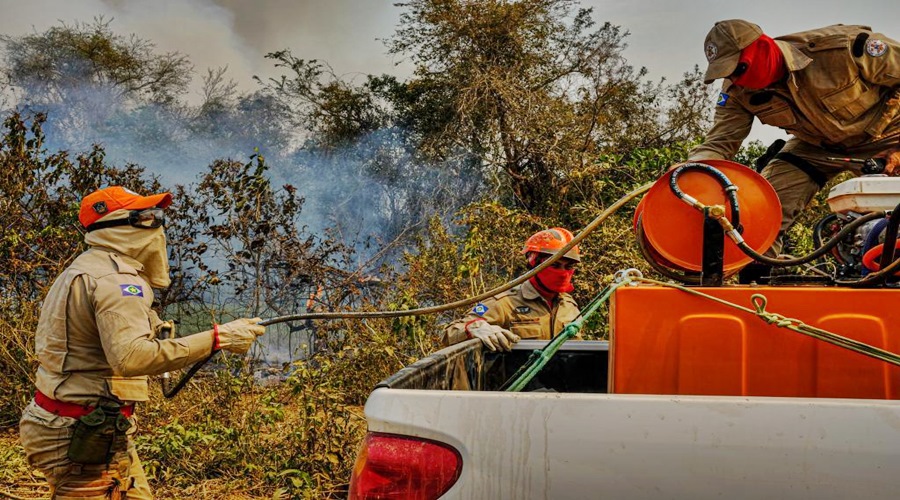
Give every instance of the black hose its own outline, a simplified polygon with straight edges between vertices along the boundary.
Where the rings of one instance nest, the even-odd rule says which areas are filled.
[[[837,220],[838,218],[837,214],[832,213],[827,215],[817,222],[814,227],[812,236],[813,240],[813,245],[815,249],[821,246],[823,242],[822,239],[822,233],[825,227],[825,225]]]
[[[863,288],[882,284],[887,278],[900,269],[900,259],[894,261],[888,266],[879,270],[879,271],[871,273],[864,278],[859,280],[835,280],[835,284],[846,286]]]
[[[738,189],[724,173],[712,166],[700,163],[687,163],[674,169],[669,180],[669,185],[671,190],[679,199],[684,200],[687,195],[678,187],[678,179],[682,172],[689,170],[697,170],[713,176],[719,183],[722,186],[732,211],[732,217],[731,222],[734,228],[740,233],[742,232],[740,221],[740,212],[738,200],[736,193]]]
[[[167,391],[163,390],[163,396],[168,399],[172,398],[179,393],[196,373],[220,351],[218,350],[213,350],[206,358],[194,364],[178,381],[174,386]]]
[[[860,226],[872,220],[885,217],[886,211],[879,211],[866,214],[848,224],[832,238],[822,246],[805,256],[789,259],[778,259],[765,256],[757,252],[744,242],[738,243],[737,246],[747,255],[762,263],[781,267],[799,265],[815,260],[831,250],[842,240],[849,234]]]
[[[173,397],[179,393],[196,373],[214,357],[221,350],[213,350],[207,357],[191,366],[191,368],[179,379],[175,385],[167,390],[164,389],[163,396],[168,399]],[[267,319],[259,322],[258,325],[267,326],[281,322],[271,319]]]

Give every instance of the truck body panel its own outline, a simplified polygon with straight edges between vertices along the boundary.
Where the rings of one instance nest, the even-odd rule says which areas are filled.
[[[617,289],[611,308],[611,342],[568,341],[521,393],[498,391],[545,341],[522,341],[509,353],[490,353],[476,339],[445,348],[404,368],[378,385],[365,405],[369,431],[421,438],[448,444],[459,452],[463,463],[458,481],[440,498],[567,499],[599,498],[750,499],[769,497],[783,499],[895,498],[900,487],[900,412],[898,368],[767,323],[757,317],[671,289],[644,286]],[[896,291],[851,289],[737,287],[702,290],[749,307],[752,294],[762,293],[768,297],[768,310],[794,316],[809,323],[893,351],[900,350],[900,310],[892,301]]]
[[[458,482],[441,498],[576,499],[594,498],[755,499],[767,497],[785,499],[896,498],[900,471],[900,405],[893,401],[593,394],[467,392],[379,388],[372,393],[365,407],[370,431],[417,436],[446,443],[459,450],[464,464]]]

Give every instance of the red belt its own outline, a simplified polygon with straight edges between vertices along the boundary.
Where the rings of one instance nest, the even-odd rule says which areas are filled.
[[[36,391],[34,399],[37,405],[46,410],[57,415],[67,417],[78,419],[92,412],[96,407],[88,405],[83,405],[55,400],[47,396],[40,391]],[[127,418],[132,417],[134,410],[134,404],[120,407],[121,414]]]

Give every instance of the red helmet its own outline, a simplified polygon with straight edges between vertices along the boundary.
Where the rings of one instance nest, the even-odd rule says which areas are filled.
[[[571,232],[563,228],[557,227],[540,231],[534,234],[526,240],[524,247],[521,253],[526,255],[530,252],[535,252],[552,255],[572,241],[574,237]],[[581,261],[580,251],[577,245],[567,252],[563,257],[579,262]]]

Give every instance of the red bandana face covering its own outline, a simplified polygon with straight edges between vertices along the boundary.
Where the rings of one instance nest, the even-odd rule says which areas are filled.
[[[734,84],[750,89],[762,89],[782,79],[786,71],[783,54],[773,39],[765,35],[761,35],[758,39],[744,49],[741,53],[739,64],[747,64],[747,70],[739,76],[730,78]]]
[[[574,287],[571,282],[574,274],[574,269],[568,270],[548,267],[537,274],[536,278],[538,279],[540,285],[549,290],[558,293],[566,293],[574,291]]]

